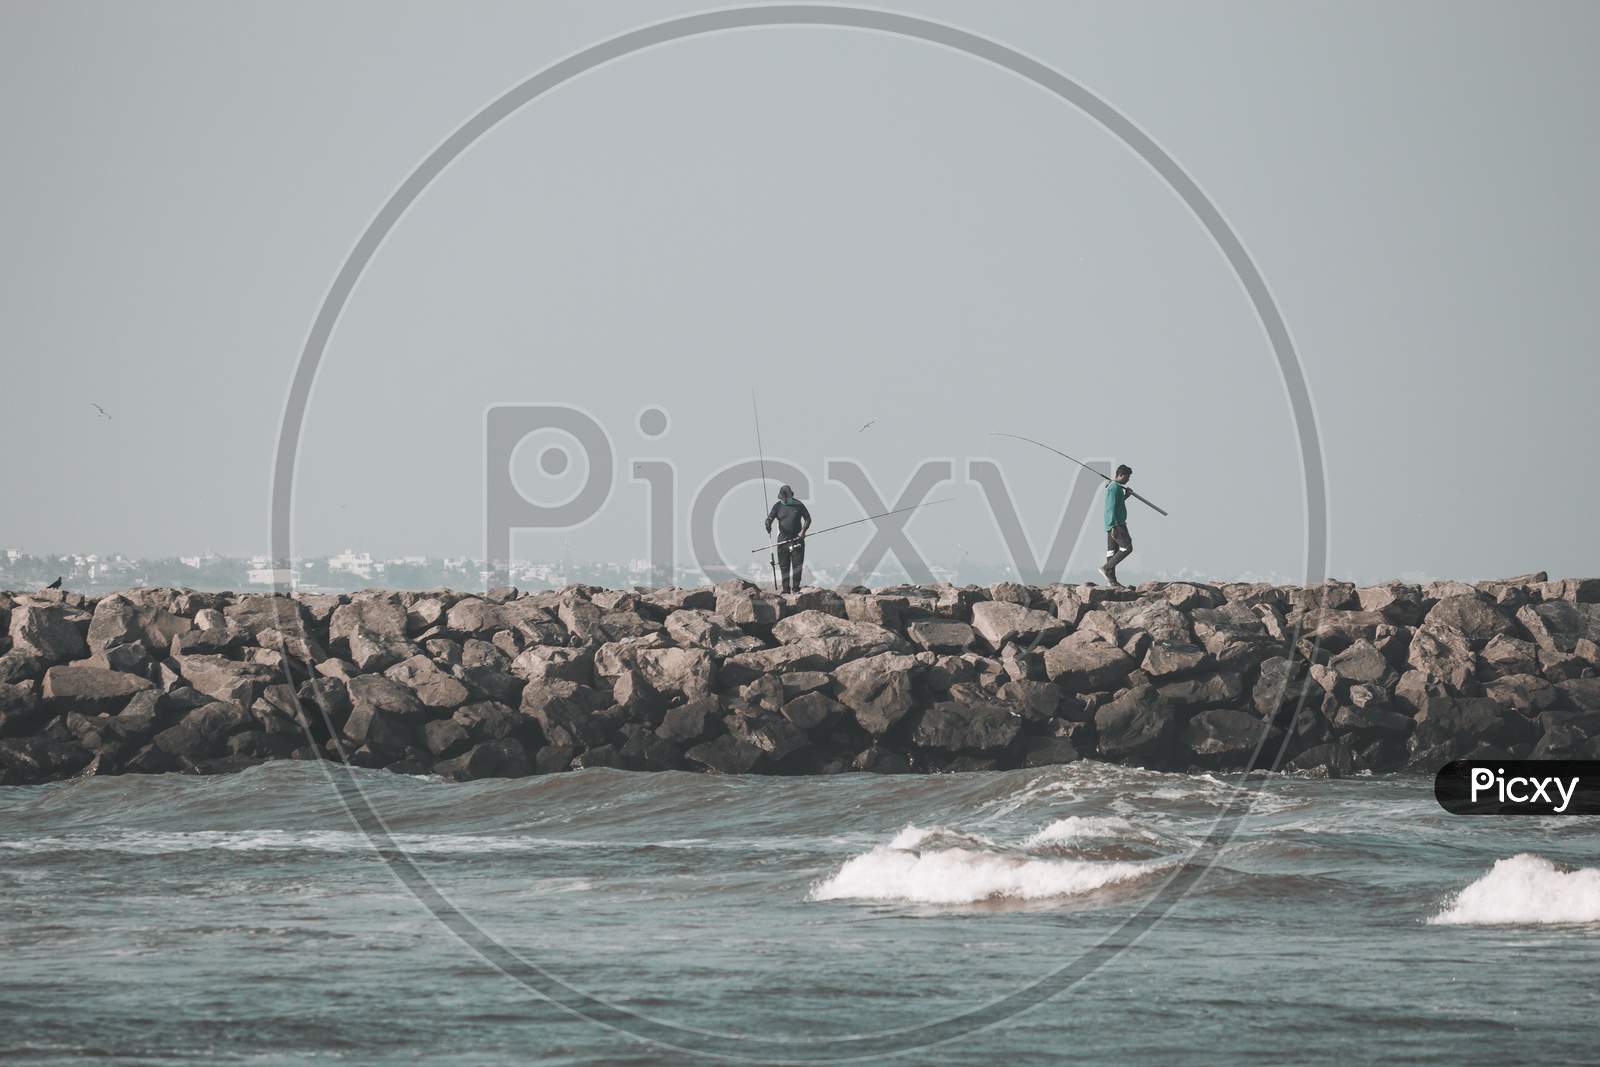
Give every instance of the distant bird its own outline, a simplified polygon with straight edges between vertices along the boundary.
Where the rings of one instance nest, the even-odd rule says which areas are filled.
[[[95,407],[100,416],[110,420],[112,417],[100,404],[91,402],[91,406]]]
[[[59,577],[44,587],[47,589],[57,589],[61,587],[63,579],[63,577]]]
[[[877,421],[876,419],[871,419],[861,426],[857,433],[863,432]]]

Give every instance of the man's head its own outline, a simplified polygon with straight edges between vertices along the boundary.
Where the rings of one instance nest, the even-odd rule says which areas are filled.
[[[1115,472],[1115,477],[1116,481],[1122,484],[1126,484],[1129,480],[1133,472],[1132,468],[1124,464],[1118,466]]]
[[[782,485],[778,491],[778,497],[780,501],[787,501],[793,498],[794,494],[792,488],[788,485]]]

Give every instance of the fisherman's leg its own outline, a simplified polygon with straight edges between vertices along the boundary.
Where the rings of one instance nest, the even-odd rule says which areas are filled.
[[[790,557],[792,566],[792,588],[794,592],[799,592],[801,588],[802,569],[805,551],[805,545],[804,540],[799,540],[792,549]]]
[[[1125,525],[1119,525],[1107,531],[1107,553],[1101,571],[1111,585],[1116,586],[1121,584],[1116,575],[1116,567],[1132,553],[1132,541]]]
[[[1133,543],[1126,525],[1120,524],[1113,529],[1112,534],[1118,549],[1112,560],[1111,567],[1114,573],[1116,567],[1133,553]]]
[[[776,549],[779,573],[781,580],[781,591],[786,593],[791,591],[790,582],[790,571],[791,549],[787,543],[780,543]]]

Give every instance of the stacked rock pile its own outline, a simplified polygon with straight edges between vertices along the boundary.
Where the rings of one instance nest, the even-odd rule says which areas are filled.
[[[272,759],[325,759],[459,779],[557,772],[579,767],[770,773],[894,772],[1001,769],[1095,758],[1165,769],[1241,767],[1252,761],[1329,775],[1408,770],[1431,773],[1453,757],[1600,757],[1600,582],[1533,575],[1498,581],[1299,588],[1254,584],[1149,583],[1126,591],[1093,586],[900,587],[778,595],[739,580],[707,588],[617,591],[583,586],[537,593],[382,592],[280,596],[144,588],[93,599],[57,590],[0,596],[0,782],[18,785],[90,774],[228,771]]]

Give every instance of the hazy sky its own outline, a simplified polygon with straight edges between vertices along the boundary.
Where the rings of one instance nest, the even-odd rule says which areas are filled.
[[[520,402],[578,404],[611,428],[620,469],[609,504],[581,530],[519,538],[519,555],[624,558],[645,555],[645,490],[627,479],[630,460],[670,459],[685,497],[722,466],[754,455],[749,390],[760,391],[766,452],[808,471],[819,526],[861,515],[852,494],[823,480],[825,458],[857,459],[891,501],[924,458],[955,462],[954,499],[910,526],[933,561],[1006,556],[967,460],[999,461],[1041,555],[1072,474],[1060,459],[985,434],[1007,429],[1137,469],[1134,485],[1172,513],[1133,512],[1138,552],[1123,569],[1299,575],[1307,541],[1300,460],[1281,377],[1240,283],[1181,200],[1121,142],[1060,100],[1007,72],[931,45],[857,31],[789,28],[742,31],[672,44],[601,67],[539,99],[470,148],[419,200],[375,256],[335,333],[308,412],[296,498],[295,553],[481,554],[486,406]],[[1309,379],[1327,460],[1333,572],[1365,579],[1399,575],[1596,574],[1596,384],[1600,139],[1593,137],[1600,7],[1582,3],[1103,4],[918,2],[891,7],[964,27],[1038,57],[1092,89],[1163,145],[1220,209],[1256,261],[1288,323]],[[30,550],[249,554],[267,549],[271,464],[289,379],[323,295],[367,222],[422,158],[484,104],[555,60],[619,32],[700,7],[679,4],[25,3],[1,4],[0,348],[4,353],[0,543]],[[759,544],[760,490],[750,484],[719,512],[718,537],[731,558]],[[535,465],[542,444],[517,453],[518,481],[571,491],[585,463],[552,480]],[[647,440],[636,418],[649,405],[668,411],[667,433]],[[1103,538],[1092,521],[1073,563],[1096,561]],[[867,537],[812,545],[836,564]]]

